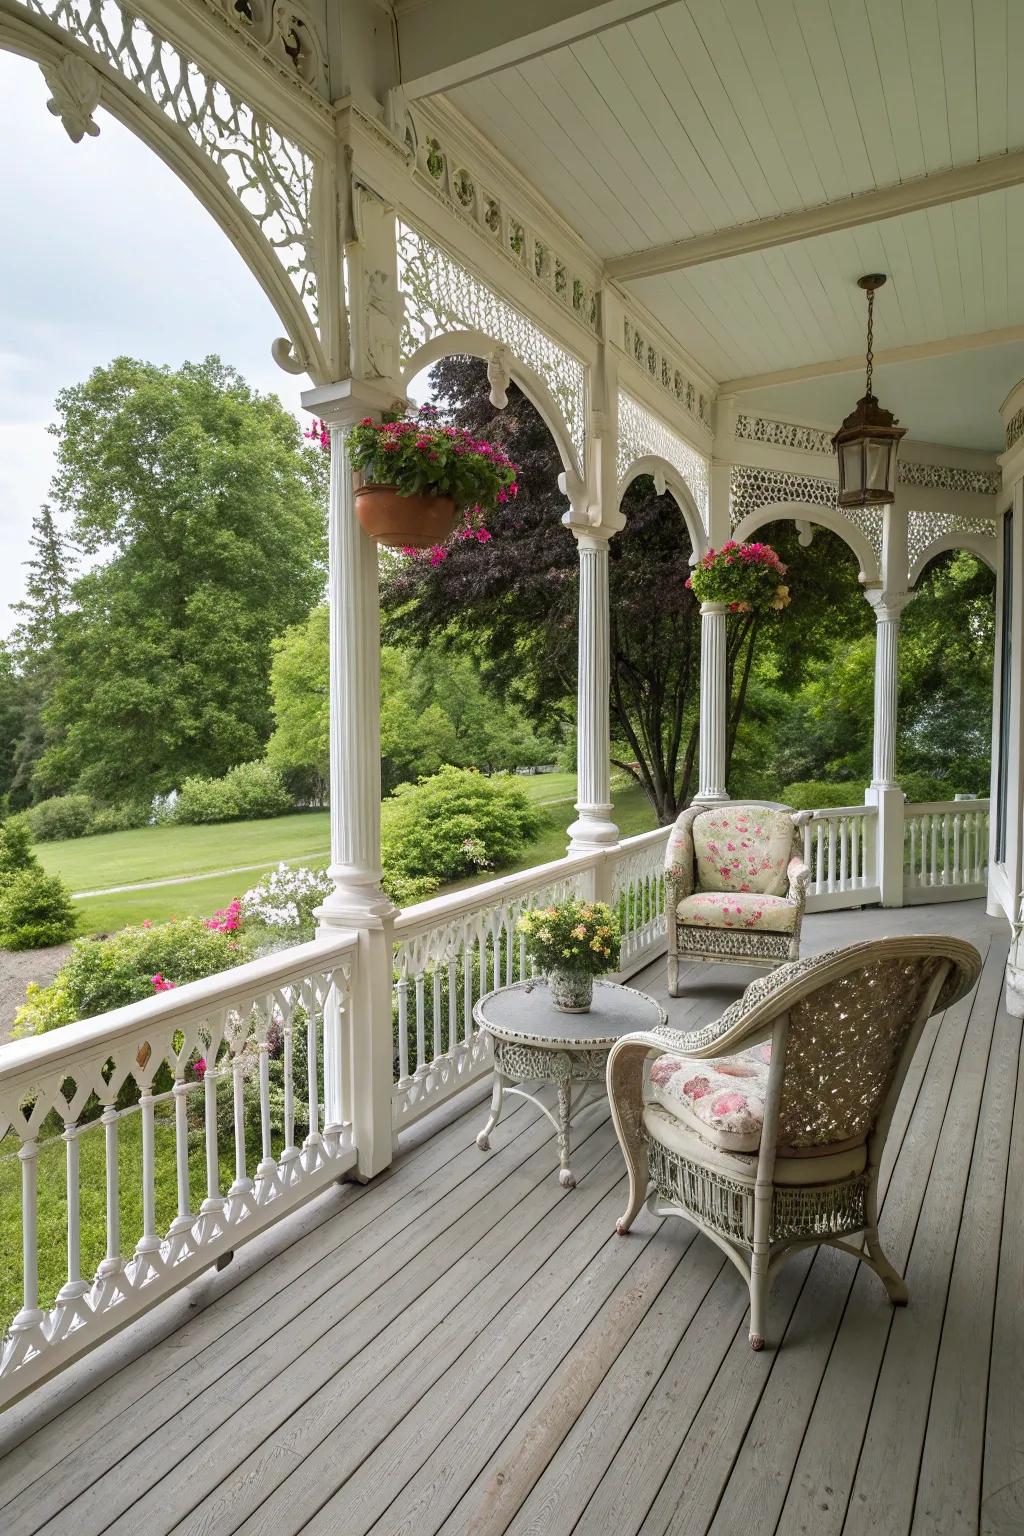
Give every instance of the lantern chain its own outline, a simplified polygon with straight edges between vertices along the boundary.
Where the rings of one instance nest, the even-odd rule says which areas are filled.
[[[870,397],[872,393],[873,355],[873,308],[875,292],[874,287],[870,287],[867,294],[868,302],[867,337],[866,368],[866,395]]]

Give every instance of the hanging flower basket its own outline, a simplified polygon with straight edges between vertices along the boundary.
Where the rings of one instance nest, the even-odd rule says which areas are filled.
[[[783,610],[790,602],[789,587],[782,581],[788,569],[771,546],[759,542],[740,543],[729,540],[717,550],[712,549],[697,563],[685,584],[702,603],[722,603],[733,613],[769,613]]]
[[[414,419],[377,422],[367,417],[350,431],[346,440],[353,468],[362,481],[356,493],[356,513],[366,533],[388,547],[406,550],[436,549],[452,536],[460,517],[469,533],[481,530],[488,512],[518,494],[517,469],[501,450],[462,429],[438,424],[436,407],[422,406]]]

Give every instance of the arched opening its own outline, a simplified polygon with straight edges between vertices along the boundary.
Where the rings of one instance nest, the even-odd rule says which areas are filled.
[[[861,581],[865,583],[879,580],[879,552],[859,528],[837,510],[809,503],[785,502],[763,507],[743,518],[734,529],[733,537],[739,541],[748,540],[759,534],[768,526],[789,518],[797,524],[802,546],[809,548],[817,528],[824,529],[837,536],[853,553],[858,562]]]
[[[900,629],[897,759],[897,779],[911,803],[950,799],[959,794],[988,795],[990,782],[992,687],[995,628],[995,574],[984,556],[972,550],[954,547],[932,551],[916,578],[913,599],[903,612]]]
[[[698,506],[691,490],[675,467],[655,454],[634,461],[620,480],[618,490],[621,504],[630,488],[640,479],[650,479],[658,496],[667,494],[671,496],[683,518],[694,557],[699,558],[708,548],[707,536]]]
[[[779,507],[747,519],[735,532],[773,545],[786,565],[791,604],[784,612],[761,623],[732,688],[728,740],[729,765],[728,786],[733,797],[778,800],[802,808],[859,803],[870,780],[875,622],[861,584],[863,552],[830,527],[817,526],[807,541],[805,508],[779,517]]]

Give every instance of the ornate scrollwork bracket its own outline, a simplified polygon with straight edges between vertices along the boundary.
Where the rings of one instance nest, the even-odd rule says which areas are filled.
[[[311,372],[311,360],[292,340],[286,337],[278,337],[271,343],[271,353],[274,360],[281,369],[289,374],[298,375]]]
[[[491,405],[497,409],[504,409],[508,403],[507,391],[511,380],[507,349],[499,347],[492,352],[487,362],[487,377],[490,388],[489,400]]]
[[[101,100],[102,86],[101,75],[84,59],[70,52],[62,55],[56,65],[40,65],[45,82],[52,94],[47,103],[48,110],[60,119],[71,140],[77,144],[85,136],[98,136],[100,129],[92,117]]]

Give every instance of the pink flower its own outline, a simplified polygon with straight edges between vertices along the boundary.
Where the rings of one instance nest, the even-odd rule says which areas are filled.
[[[747,1108],[748,1104],[746,1096],[737,1091],[726,1091],[718,1095],[709,1106],[713,1115],[726,1115],[740,1112]]]
[[[486,528],[480,528],[476,530],[475,536],[478,543],[484,544],[491,541],[492,536]]]
[[[171,981],[166,980],[159,972],[151,977],[151,983],[155,992],[163,992],[174,989],[177,984]]]
[[[193,1065],[193,1071],[197,1077],[202,1078],[205,1076],[207,1065],[205,1058],[200,1057]]]
[[[706,1095],[712,1087],[708,1078],[699,1075],[690,1079],[683,1084],[682,1092],[692,1099],[698,1099]]]

